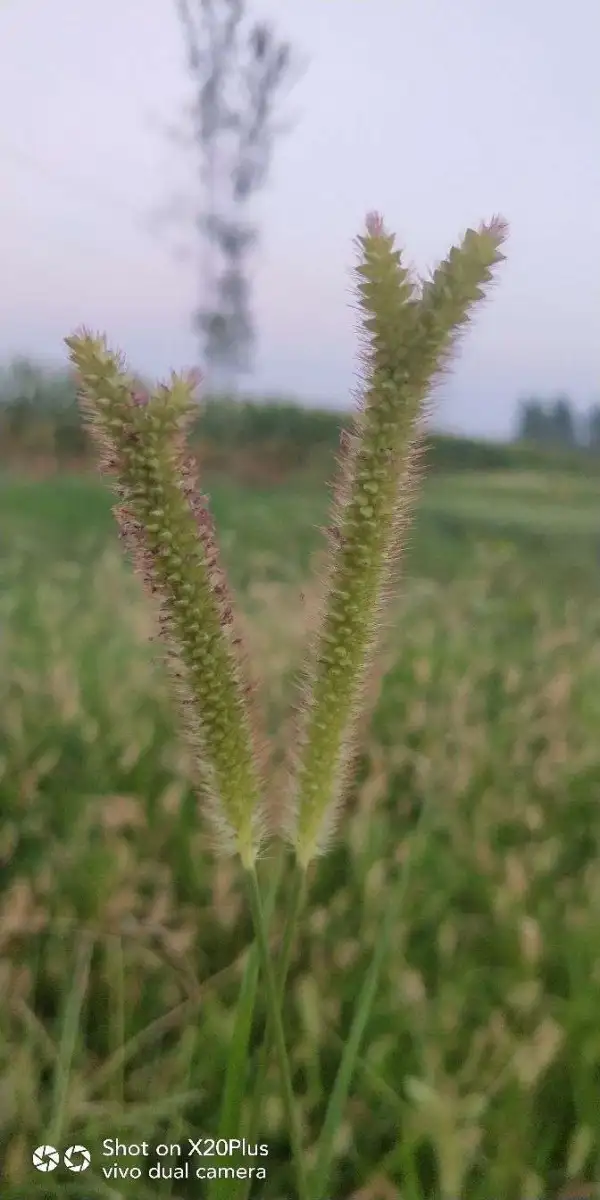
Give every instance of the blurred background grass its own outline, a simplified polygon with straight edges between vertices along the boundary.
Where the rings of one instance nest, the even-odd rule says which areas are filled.
[[[291,975],[287,1016],[307,1146],[316,1138],[369,951],[422,805],[431,804],[432,832],[417,865],[365,1042],[361,1067],[337,1146],[334,1200],[421,1200],[426,1196],[538,1200],[572,1181],[599,1179],[600,1024],[600,883],[598,865],[600,774],[600,487],[592,455],[437,438],[428,442],[428,470],[384,649],[388,671],[337,842],[316,873]],[[197,1182],[103,1180],[99,1147],[104,1136],[153,1141],[214,1134],[240,972],[252,932],[232,866],[213,860],[191,784],[187,754],[176,738],[146,601],[119,551],[106,488],[89,473],[84,443],[66,449],[57,409],[38,415],[16,432],[5,408],[0,493],[0,1141],[4,1197],[197,1196]],[[196,440],[228,570],[245,618],[276,747],[308,626],[319,600],[315,573],[340,418],[329,413],[229,404],[206,409]],[[268,1176],[252,1193],[269,1200],[293,1194],[276,1072],[270,1078],[260,1139],[269,1141]],[[94,1164],[81,1181],[61,1170],[35,1179],[30,1152],[51,1133],[61,1147],[78,1142],[91,1148]]]

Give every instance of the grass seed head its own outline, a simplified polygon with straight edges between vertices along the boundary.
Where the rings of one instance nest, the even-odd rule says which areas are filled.
[[[220,564],[213,523],[206,498],[197,491],[194,460],[185,453],[184,430],[194,410],[193,394],[198,378],[173,376],[170,385],[142,395],[134,379],[125,372],[122,359],[108,350],[103,339],[95,338],[84,332],[66,340],[82,384],[82,409],[101,453],[102,469],[112,475],[120,502],[115,511],[121,535],[149,595],[158,603],[159,627],[179,699],[184,727],[195,753],[203,798],[217,835],[217,844],[224,852],[238,852],[247,868],[255,861],[263,836],[261,765],[264,751],[254,710],[248,702],[252,692],[227,582]]]
[[[365,718],[366,685],[372,675],[381,620],[414,497],[421,433],[428,394],[474,304],[482,297],[497,262],[506,227],[498,220],[467,234],[460,248],[454,248],[428,284],[420,288],[378,214],[370,213],[366,221],[366,232],[357,239],[356,291],[361,322],[361,394],[353,431],[343,439],[329,535],[329,558],[323,610],[302,677],[295,746],[291,757],[285,817],[288,833],[303,868],[328,845],[350,777],[357,744],[358,721]],[[377,691],[371,686],[371,702]]]

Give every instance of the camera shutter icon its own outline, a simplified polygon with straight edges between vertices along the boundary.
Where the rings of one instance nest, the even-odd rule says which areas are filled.
[[[58,1167],[60,1159],[59,1152],[55,1147],[48,1145],[40,1145],[34,1151],[32,1157],[32,1161],[35,1168],[41,1172],[49,1172],[53,1171]]]
[[[79,1173],[87,1170],[90,1165],[91,1157],[89,1150],[85,1147],[81,1145],[73,1145],[66,1150],[63,1156],[63,1162],[66,1168],[75,1173]]]

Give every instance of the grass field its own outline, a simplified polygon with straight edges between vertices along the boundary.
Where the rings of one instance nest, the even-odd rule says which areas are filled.
[[[383,913],[396,899],[396,871],[406,856],[416,815],[427,805],[430,833],[419,846],[338,1145],[331,1200],[491,1200],[530,1200],[555,1195],[567,1182],[600,1180],[600,874],[597,857],[600,828],[600,483],[573,473],[498,472],[434,476],[424,489],[384,649],[388,669],[338,841],[316,874],[291,976],[287,1017],[307,1147],[318,1133],[360,981]],[[190,764],[173,731],[163,671],[149,642],[149,608],[119,552],[106,489],[90,479],[59,477],[36,483],[7,477],[0,485],[0,1141],[3,1199],[198,1197],[198,1182],[104,1177],[103,1138],[153,1142],[214,1135],[240,971],[252,932],[233,867],[213,859],[190,784]],[[303,640],[319,597],[313,572],[328,504],[326,490],[298,482],[279,488],[245,488],[219,477],[209,487],[227,567],[247,620],[252,654],[266,680],[268,720],[277,744]],[[268,1177],[251,1194],[266,1200],[292,1200],[289,1149],[273,1070],[260,1137],[269,1144]],[[32,1148],[40,1144],[89,1146],[93,1166],[84,1176],[35,1173]]]

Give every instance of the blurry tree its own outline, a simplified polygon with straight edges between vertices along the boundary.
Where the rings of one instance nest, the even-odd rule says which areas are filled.
[[[544,441],[546,432],[546,412],[542,402],[534,398],[530,398],[520,402],[517,423],[517,439],[537,443]]]
[[[561,446],[574,447],[577,443],[576,419],[572,406],[568,397],[561,395],[556,398],[550,408],[550,422],[551,440]]]
[[[587,421],[587,445],[592,449],[596,451],[600,450],[600,404],[594,404],[589,411]]]
[[[185,41],[188,68],[194,82],[195,96],[190,113],[192,124],[191,142],[198,156],[202,199],[193,217],[203,250],[201,261],[201,303],[193,319],[200,337],[203,356],[212,384],[230,385],[249,367],[255,338],[250,283],[250,256],[257,243],[257,227],[249,218],[250,202],[267,181],[276,137],[286,128],[272,119],[285,84],[289,83],[294,66],[290,44],[279,40],[267,21],[246,22],[245,0],[175,0]]]
[[[76,384],[72,372],[43,363],[39,363],[23,356],[17,356],[0,369],[0,404],[15,406],[30,406],[38,410],[43,409],[53,411],[76,404]]]
[[[533,398],[522,401],[519,407],[517,430],[517,439],[541,444],[570,447],[576,446],[579,441],[576,418],[570,401],[567,396],[559,395],[552,402]]]

